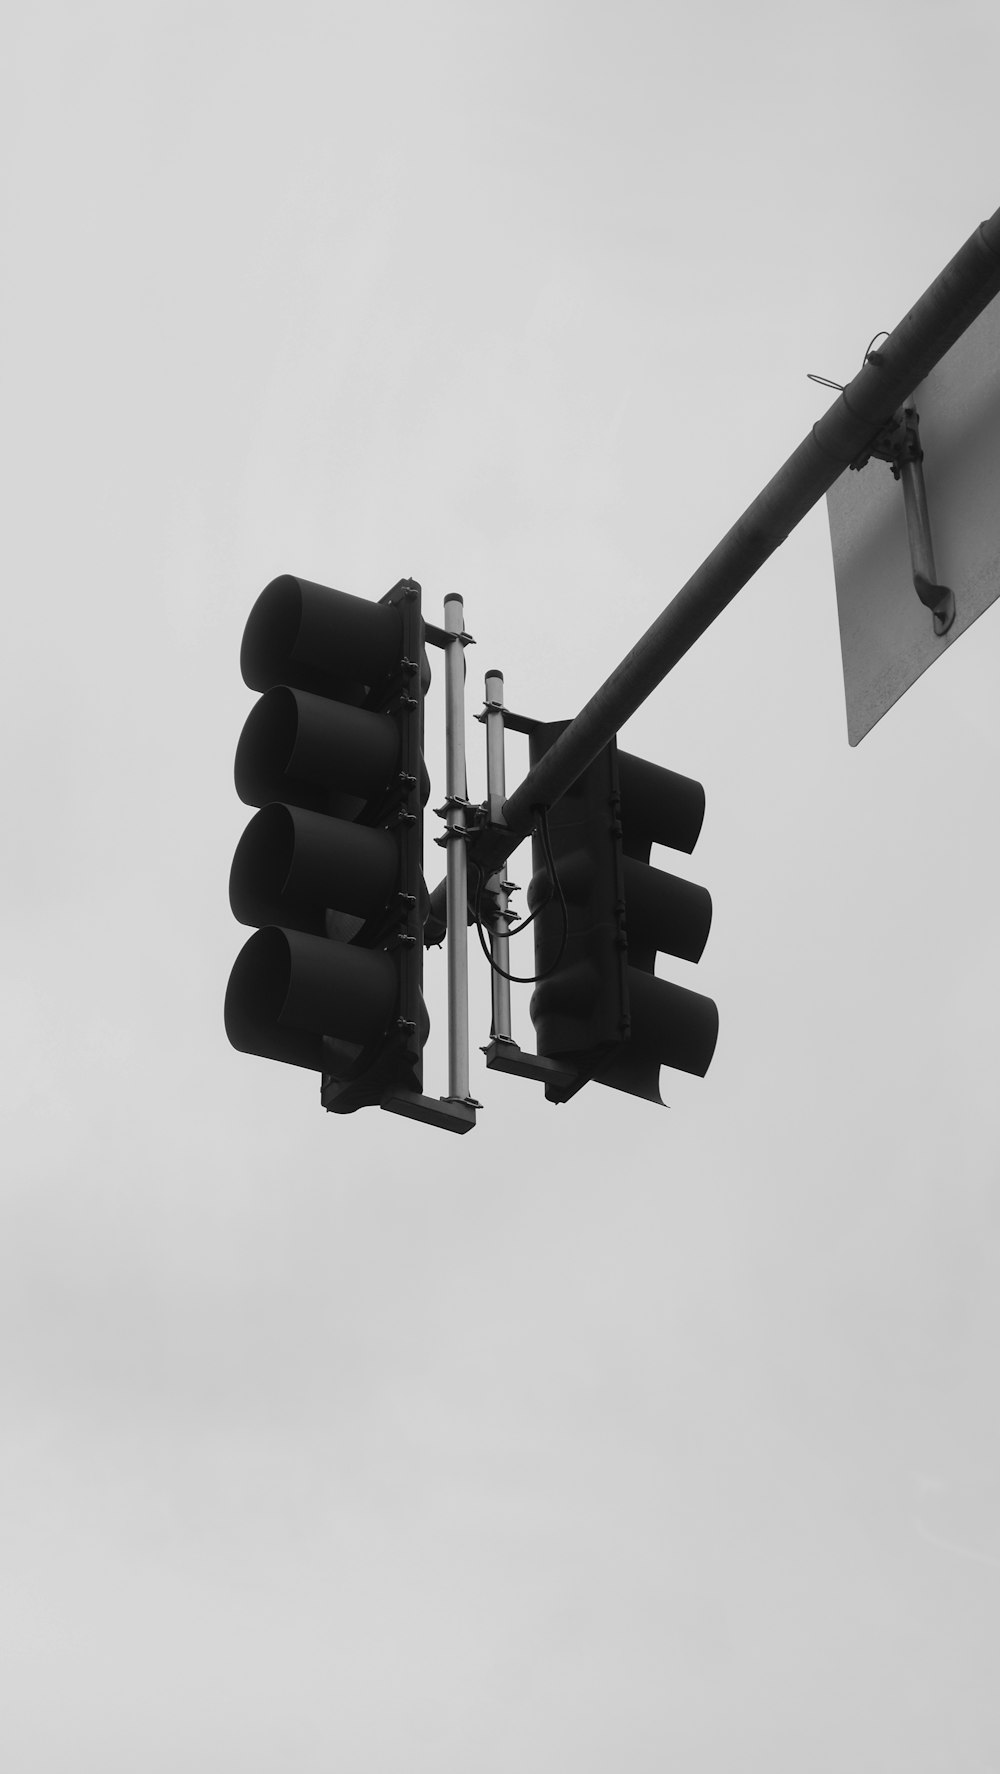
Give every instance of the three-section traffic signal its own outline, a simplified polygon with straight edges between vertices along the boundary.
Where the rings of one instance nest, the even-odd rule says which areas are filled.
[[[287,574],[272,581],[259,596],[246,625],[241,656],[243,680],[262,695],[245,723],[236,756],[236,786],[241,799],[259,809],[236,848],[229,897],[235,917],[257,928],[233,966],[226,995],[225,1024],[232,1045],[241,1050],[321,1073],[323,1106],[341,1113],[376,1104],[410,1113],[422,1090],[422,1053],[428,1027],[422,992],[423,923],[427,899],[422,872],[422,815],[429,788],[423,757],[423,701],[429,677],[417,583],[403,580],[377,604]]]
[[[539,1053],[574,1073],[572,1084],[546,1084],[548,1100],[566,1101],[590,1079],[659,1103],[658,1074],[662,1064],[703,1076],[711,1061],[718,1033],[718,1011],[710,999],[654,976],[657,951],[698,961],[708,936],[713,908],[706,889],[649,866],[652,842],[690,853],[701,829],[706,799],[701,784],[621,751],[613,740],[550,810],[533,835],[533,874],[528,897],[534,917],[536,986],[530,1005]],[[532,766],[551,747],[566,722],[536,726],[528,741]]]

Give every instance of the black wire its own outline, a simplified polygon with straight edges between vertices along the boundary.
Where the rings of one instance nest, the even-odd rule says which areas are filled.
[[[862,368],[868,362],[869,356],[877,342],[881,338],[888,338],[890,335],[888,329],[882,329],[874,335],[869,344],[864,355]]]
[[[485,874],[476,864],[480,878],[477,890],[474,919],[481,948],[493,972],[512,983],[529,983],[534,984],[546,975],[518,976],[502,968],[495,960],[485,938],[480,911],[482,893],[485,880]],[[517,926],[516,934],[532,921],[537,912]]]
[[[518,923],[508,927],[506,934],[508,939],[521,933],[533,923],[548,900],[542,902],[527,916]],[[479,882],[476,894],[474,916],[477,925],[481,925],[481,907],[486,878],[485,874],[479,865],[474,863],[479,877]]]
[[[529,976],[518,976],[500,967],[487,946],[483,931],[481,912],[482,895],[485,883],[485,872],[476,864],[479,879],[475,901],[474,918],[481,947],[494,973],[512,983],[536,984],[550,976],[560,964],[567,946],[569,925],[568,910],[552,852],[546,809],[542,806],[538,808],[541,839],[549,880],[559,900],[562,916],[562,936],[556,957],[543,972]],[[507,931],[508,936],[518,934],[534,921],[544,906],[539,905],[530,915],[519,923],[513,931]]]

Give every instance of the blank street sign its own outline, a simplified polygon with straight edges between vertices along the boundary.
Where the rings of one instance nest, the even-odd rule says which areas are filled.
[[[839,615],[849,742],[855,746],[912,684],[1000,595],[1000,297],[993,301],[915,391],[926,492],[938,582],[953,589],[956,606],[955,620],[946,635],[936,636],[931,611],[921,604],[914,589],[902,488],[886,462],[873,458],[861,471],[845,470],[827,495]]]

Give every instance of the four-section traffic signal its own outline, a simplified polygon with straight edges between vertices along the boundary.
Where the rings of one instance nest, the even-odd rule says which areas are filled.
[[[423,923],[427,899],[422,872],[422,815],[429,788],[423,757],[423,701],[430,675],[424,648],[419,584],[404,579],[377,604],[287,574],[272,581],[259,596],[246,625],[240,658],[244,681],[262,694],[245,724],[236,755],[236,786],[241,799],[258,809],[238,845],[231,872],[230,899],[235,917],[259,928],[242,949],[230,976],[225,1005],[226,1034],[237,1049],[320,1072],[323,1106],[340,1113],[375,1104],[403,1109],[422,1089],[422,1050],[429,1029],[422,994]]]

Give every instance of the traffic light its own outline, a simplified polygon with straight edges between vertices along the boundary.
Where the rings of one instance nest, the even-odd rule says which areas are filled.
[[[430,789],[423,759],[423,701],[429,680],[418,584],[402,580],[377,604],[287,574],[273,580],[259,596],[246,625],[241,652],[241,672],[248,687],[262,693],[246,722],[237,749],[235,776],[239,798],[257,809],[236,849],[230,880],[230,904],[239,921],[259,927],[236,959],[226,993],[224,1025],[236,1049],[320,1072],[322,1105],[340,1114],[373,1104],[436,1120],[422,1095],[422,1051],[429,1027],[422,995],[423,922],[428,902],[422,873],[422,813]]]
[[[530,1007],[539,1054],[574,1073],[572,1083],[547,1082],[546,1095],[550,1101],[565,1102],[590,1079],[659,1103],[658,1076],[662,1064],[703,1076],[711,1061],[718,1033],[718,1011],[710,999],[654,976],[655,954],[662,951],[694,962],[701,957],[711,923],[711,899],[706,889],[649,866],[652,842],[691,853],[701,829],[706,797],[700,784],[620,750],[613,739],[537,825],[533,838],[533,874],[527,899],[534,916],[536,985]],[[528,739],[531,766],[547,752],[567,723],[536,726]]]

